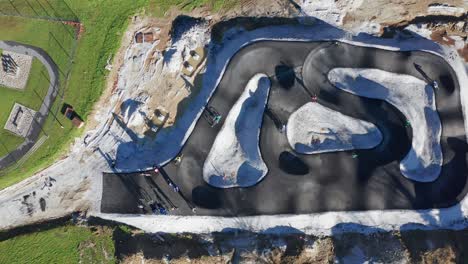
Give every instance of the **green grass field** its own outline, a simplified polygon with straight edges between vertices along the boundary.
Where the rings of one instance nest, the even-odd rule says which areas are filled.
[[[68,225],[43,231],[17,236],[4,241],[0,241],[0,263],[45,263],[43,264],[55,263],[115,263],[115,254],[114,243],[112,237],[112,229],[107,227],[99,228],[94,233],[90,228]]]
[[[196,8],[203,7],[205,6],[211,8],[214,12],[218,11],[222,9],[229,9],[233,7],[241,1],[237,0],[149,0],[148,5],[149,13],[155,16],[160,17],[164,15],[166,11],[167,11],[173,6],[185,11],[190,11]]]
[[[0,13],[17,16],[31,16],[45,18],[52,18],[59,17],[63,19],[70,20],[77,20],[77,15],[69,7],[65,1],[59,0],[0,0]]]
[[[73,28],[63,24],[44,20],[30,19],[15,17],[2,17],[0,19],[0,39],[5,40],[12,40],[42,48],[50,55],[59,68],[60,76],[60,86],[59,95],[54,104],[50,107],[52,111],[56,112],[61,106],[60,96],[67,88],[64,75],[69,67],[71,50],[76,41],[73,38]],[[38,110],[47,91],[49,83],[48,74],[44,67],[38,60],[34,60],[29,78],[28,83],[24,91],[15,91],[1,86],[2,97],[0,97],[1,108],[0,123],[2,127],[0,134],[0,141],[5,144],[0,147],[0,153],[13,150],[15,146],[21,143],[22,139],[15,136],[3,129],[6,120],[15,101],[22,103],[31,108]],[[57,115],[61,122],[65,125],[65,129],[61,129],[59,125],[53,117],[54,115],[50,114],[43,129],[50,137],[43,146],[33,155],[29,159],[24,165],[19,168],[9,169],[4,170],[0,176],[0,188],[4,188],[29,176],[36,170],[44,165],[44,159],[55,154],[55,143],[61,145],[67,140],[61,136],[71,133],[72,129],[69,123],[61,115]],[[60,139],[52,143],[56,138]]]
[[[32,65],[30,73],[30,77],[24,90],[16,90],[0,86],[0,125],[2,129],[0,131],[0,156],[6,155],[8,152],[13,150],[24,141],[24,139],[4,129],[3,128],[8,118],[12,108],[15,102],[19,103],[37,111],[40,107],[42,103],[42,99],[47,92],[49,83],[46,70],[42,63],[36,59],[34,59]]]

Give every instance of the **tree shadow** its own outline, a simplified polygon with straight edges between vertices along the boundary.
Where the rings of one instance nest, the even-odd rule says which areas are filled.
[[[450,75],[446,74],[442,74],[444,75],[440,75],[439,78],[441,85],[448,94],[452,94],[455,90],[455,85],[453,79]]]
[[[275,68],[275,76],[278,82],[281,87],[287,90],[291,89],[294,86],[296,77],[295,75],[294,68],[291,67],[287,65],[281,64],[282,65],[277,65]]]
[[[269,256],[266,252],[279,249],[284,252],[280,257],[280,263],[286,263],[290,262],[290,257],[299,256],[304,249],[308,240],[315,240],[315,237],[306,235],[303,231],[290,226],[284,226],[280,225],[265,229],[257,232],[253,232],[251,226],[240,223],[236,223],[236,228],[225,228],[220,232],[213,233],[213,243],[220,246],[222,253],[233,252],[232,259],[232,263],[242,263],[246,262],[248,257],[250,257],[249,261],[253,261],[256,263],[279,263],[271,259],[268,262]],[[248,252],[254,254],[249,256]]]
[[[467,161],[468,145],[464,139],[453,137],[448,137],[446,143],[440,142],[445,145],[444,157],[445,161],[442,167],[441,173],[437,179],[433,182],[427,183],[415,183],[414,189],[415,193],[415,200],[420,204],[426,204],[425,208],[443,208],[458,205],[460,201],[462,201],[468,190],[467,178],[468,168],[468,159]],[[427,205],[428,201],[427,197],[431,197],[432,201]],[[433,221],[433,219],[427,219],[429,222]]]
[[[113,236],[116,250],[115,255],[119,261],[141,252],[145,258],[155,260],[163,260],[166,262],[173,260],[185,258],[185,260],[204,259],[206,263],[207,260],[202,257],[207,256],[213,257],[219,256],[226,261],[226,256],[228,256],[228,263],[271,263],[279,263],[265,260],[269,258],[269,252],[276,249],[284,253],[280,255],[280,263],[290,263],[290,257],[299,256],[306,246],[317,240],[317,236],[307,235],[303,232],[292,227],[286,226],[278,226],[257,232],[250,231],[250,229],[238,228],[226,228],[219,232],[215,232],[208,235],[204,234],[182,233],[178,234],[160,233],[153,234],[149,233],[131,233],[118,226],[114,230]]]
[[[388,263],[399,262],[406,257],[403,249],[400,244],[399,238],[392,233],[381,228],[349,222],[345,223],[339,223],[331,228],[331,238],[333,245],[335,261],[338,263]]]
[[[267,26],[282,25],[298,25],[299,21],[295,18],[281,17],[238,17],[230,19],[221,21],[212,26],[211,37],[213,42],[217,43],[221,42],[225,38],[224,34],[234,27],[240,27],[248,31]]]
[[[132,234],[124,231],[119,227],[114,229],[113,235],[115,248],[115,255],[117,259],[122,260],[129,256],[132,256],[139,253],[144,255],[145,259],[161,260],[164,259],[169,263],[172,258],[178,258],[187,257],[190,259],[197,259],[203,256],[209,256],[210,254],[208,250],[205,246],[206,242],[202,237],[196,234],[179,234],[157,233],[158,234],[144,233]]]
[[[113,166],[118,167],[121,162],[135,154],[138,149],[138,145],[137,145],[140,140],[138,136],[133,130],[128,127],[126,123],[122,120],[120,116],[114,113],[112,113],[114,121],[119,125],[126,134],[130,137],[130,141],[128,142],[121,142],[118,145],[115,156],[115,164],[113,164]]]
[[[289,174],[296,175],[304,175],[308,174],[310,170],[307,164],[300,158],[292,153],[288,151],[283,151],[280,155],[278,161],[279,159],[279,168],[285,172]]]
[[[283,130],[283,127],[284,125],[280,118],[272,109],[267,106],[265,110],[265,114],[272,120],[276,128],[281,131]]]
[[[212,209],[217,209],[221,207],[222,207],[222,201],[219,192],[215,189],[211,187],[202,185],[195,187],[192,191],[192,199],[193,203],[199,207],[203,208]]]
[[[459,230],[457,229],[440,228],[434,229],[434,227],[430,225],[425,225],[407,224],[400,227],[400,236],[402,243],[407,250],[410,258],[413,263],[423,263],[427,260],[426,253],[441,251],[441,252],[454,250],[455,254],[446,256],[441,258],[441,261],[448,261],[451,263],[467,263],[468,259],[468,247],[467,249],[468,241],[468,229]]]

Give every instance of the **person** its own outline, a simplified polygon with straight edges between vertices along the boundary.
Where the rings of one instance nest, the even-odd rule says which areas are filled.
[[[214,126],[220,122],[222,117],[221,115],[216,115],[213,120],[214,121],[212,126]]]
[[[284,133],[286,130],[286,126],[287,125],[283,124],[280,130],[281,133]]]
[[[405,127],[409,127],[411,124],[409,120],[406,120],[405,125]]]
[[[317,102],[318,98],[316,95],[313,95],[311,98],[312,102]]]

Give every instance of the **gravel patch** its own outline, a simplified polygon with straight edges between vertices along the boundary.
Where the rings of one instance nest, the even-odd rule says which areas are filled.
[[[289,118],[286,132],[289,144],[296,151],[303,154],[313,154],[358,149],[369,149],[378,145],[382,140],[382,135],[378,128],[372,124],[368,122],[350,117],[328,108],[318,103],[309,102],[298,109]]]
[[[28,133],[37,112],[33,110],[18,103],[15,103],[7,121],[3,129],[5,129],[21,137],[26,137]]]
[[[16,66],[16,71],[14,74],[6,72],[4,66],[0,67],[0,86],[4,86],[10,88],[22,90],[24,89],[27,83],[32,63],[32,57],[28,55],[21,54],[4,50],[1,55],[2,65],[8,61],[9,61]]]

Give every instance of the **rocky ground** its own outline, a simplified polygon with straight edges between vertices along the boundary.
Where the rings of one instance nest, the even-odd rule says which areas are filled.
[[[165,234],[153,235],[143,234],[137,231],[132,234],[114,234],[117,258],[124,263],[185,263],[330,263],[363,263],[367,261],[371,263],[466,263],[468,259],[468,230],[453,231],[447,230],[414,230],[410,231],[380,232],[369,234],[347,233],[324,237],[318,237],[299,234],[277,235],[244,232],[218,233],[207,235],[184,234],[176,235]]]

